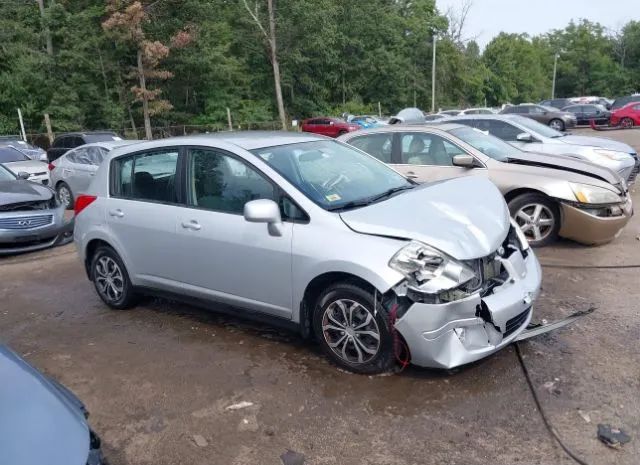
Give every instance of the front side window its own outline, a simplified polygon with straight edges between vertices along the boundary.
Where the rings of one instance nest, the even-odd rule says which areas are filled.
[[[14,174],[6,168],[4,166],[0,165],[0,181],[2,181],[15,180],[16,178]]]
[[[492,135],[506,141],[516,141],[519,134],[524,133],[521,129],[515,126],[505,122],[497,120],[485,119],[487,120],[478,120],[476,123],[476,129],[487,132]]]
[[[522,117],[514,117],[514,121],[515,121],[520,125],[525,127],[526,129],[538,134],[544,137],[555,138],[564,136],[564,134],[534,120],[528,118]]]
[[[115,162],[117,178],[115,189],[117,195],[128,199],[153,201],[165,203],[177,203],[176,176],[176,171],[178,159],[178,150],[174,148],[138,154],[128,157],[119,158]]]
[[[250,201],[258,199],[267,199],[276,200],[276,194],[273,185],[254,169],[238,159],[211,150],[201,149],[192,149],[190,153],[187,188],[189,192],[189,202],[191,206],[218,211],[236,214],[243,214],[245,204]]]
[[[371,157],[338,142],[320,140],[316,141],[261,148],[250,151],[260,158],[286,179],[307,197],[326,210],[335,210],[356,207],[383,200],[393,192],[414,187],[408,180],[395,171]]]
[[[450,133],[481,152],[486,155],[498,161],[507,161],[510,154],[519,153],[518,149],[498,138],[484,132],[478,129],[468,128],[467,127],[454,129],[449,131]]]
[[[349,141],[349,144],[373,156],[379,160],[386,163],[391,163],[393,133],[375,133],[354,138]]]
[[[402,135],[401,142],[402,151],[401,154],[401,160],[403,164],[418,165],[445,166],[453,166],[452,160],[453,156],[466,153],[454,144],[435,134],[423,133],[407,133]]]

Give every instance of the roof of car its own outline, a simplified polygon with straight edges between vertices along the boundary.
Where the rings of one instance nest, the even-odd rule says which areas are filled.
[[[235,131],[233,132],[221,132],[175,137],[150,141],[141,141],[135,144],[136,149],[143,150],[174,145],[207,145],[207,141],[214,145],[221,142],[234,145],[245,150],[250,150],[268,147],[314,141],[323,140],[332,140],[331,138],[303,132],[277,131]]]
[[[61,137],[72,136],[96,135],[102,134],[109,135],[118,135],[114,131],[110,131],[107,130],[103,131],[85,131],[73,132],[61,133],[56,136],[56,139]]]
[[[396,124],[375,128],[361,130],[356,132],[349,133],[341,137],[349,139],[362,135],[374,133],[394,132],[427,130],[436,129],[447,132],[455,129],[464,128],[469,128],[466,125],[453,123],[448,120],[442,120],[442,122],[438,121],[433,121]]]

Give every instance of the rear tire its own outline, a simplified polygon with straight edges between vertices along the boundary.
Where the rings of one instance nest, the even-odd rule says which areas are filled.
[[[74,197],[72,192],[69,186],[64,182],[59,182],[56,187],[56,192],[59,200],[64,206],[66,210],[72,210],[74,207]]]
[[[557,240],[559,231],[561,226],[561,218],[559,208],[556,202],[543,194],[531,193],[526,193],[516,197],[512,200],[508,204],[511,215],[521,228],[529,243],[533,247],[543,247],[551,244]]]
[[[114,309],[127,309],[133,307],[137,302],[138,297],[130,280],[125,265],[119,256],[111,247],[105,246],[100,246],[96,250],[91,260],[90,271],[92,280],[99,296],[105,304]]]
[[[565,131],[565,125],[563,121],[559,119],[552,119],[549,123],[549,127],[556,130],[561,131]]]
[[[388,312],[369,290],[347,282],[340,282],[332,285],[322,292],[315,306],[313,317],[313,327],[314,333],[325,355],[336,365],[352,372],[363,374],[377,374],[389,371],[395,365],[395,358]]]
[[[622,119],[620,124],[622,128],[633,128],[634,126],[634,120],[630,118],[626,117]]]

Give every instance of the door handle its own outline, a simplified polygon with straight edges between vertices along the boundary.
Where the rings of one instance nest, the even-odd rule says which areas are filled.
[[[190,229],[196,231],[200,230],[201,229],[201,225],[195,220],[191,220],[190,222],[182,222],[181,224],[184,229]]]
[[[110,210],[109,213],[110,216],[115,217],[121,218],[124,217],[124,213],[123,211],[119,209],[114,209],[116,210]]]

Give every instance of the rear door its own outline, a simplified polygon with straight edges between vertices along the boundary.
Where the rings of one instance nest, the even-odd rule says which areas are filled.
[[[182,211],[181,201],[183,197],[180,184],[181,160],[179,147],[175,146],[139,152],[112,160],[111,170],[111,193],[106,219],[107,225],[116,241],[117,247],[127,262],[130,274],[135,284],[170,290],[175,290],[179,288],[178,282],[183,279],[180,273],[180,260],[184,259],[180,246],[176,239],[176,222]]]
[[[80,147],[69,152],[66,157],[68,163],[63,168],[63,177],[65,181],[70,187],[74,196],[86,192],[91,180],[92,172],[90,168],[91,162],[89,156],[89,147]]]

